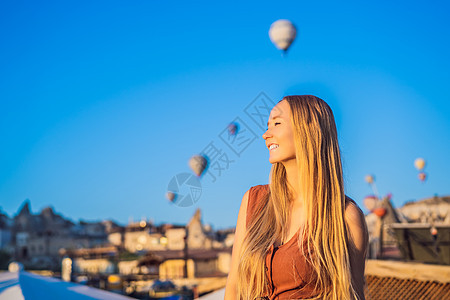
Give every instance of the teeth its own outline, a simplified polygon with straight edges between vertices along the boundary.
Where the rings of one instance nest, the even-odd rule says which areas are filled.
[[[279,146],[275,144],[273,144],[268,148],[271,150],[278,148]]]

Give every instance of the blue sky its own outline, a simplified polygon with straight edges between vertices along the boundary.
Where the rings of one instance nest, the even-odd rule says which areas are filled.
[[[335,112],[343,158],[346,192],[362,206],[362,199],[372,191],[364,181],[365,174],[374,174],[380,194],[392,193],[394,204],[400,206],[406,201],[450,193],[450,117],[450,66],[449,7],[446,2],[382,1],[367,3],[352,1],[346,3],[301,1],[278,3],[257,1],[244,3],[232,2],[225,3],[169,1],[107,1],[85,2],[73,1],[37,3],[32,1],[3,1],[0,5],[0,204],[3,212],[14,215],[25,199],[29,199],[34,213],[51,204],[56,211],[76,220],[112,219],[124,224],[130,219],[150,218],[156,223],[166,222],[187,223],[197,207],[202,210],[204,222],[219,228],[234,226],[242,196],[250,186],[267,183],[270,166],[260,129],[245,115],[245,109],[262,92],[275,102],[289,94],[314,94],[327,101]],[[203,150],[212,141],[233,161],[214,182],[206,175],[201,180],[203,195],[193,207],[181,208],[170,204],[164,197],[169,181],[177,174],[190,171],[187,162],[191,156]],[[259,136],[238,156],[220,140],[221,131],[236,117],[240,117]],[[287,56],[283,58],[268,38],[268,28],[276,19],[289,19],[297,26],[298,35]],[[428,181],[420,184],[413,162],[416,157],[426,158]]]

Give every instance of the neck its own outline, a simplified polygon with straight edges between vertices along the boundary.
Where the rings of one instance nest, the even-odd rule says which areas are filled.
[[[299,177],[297,165],[295,158],[290,160],[286,162],[283,162],[284,167],[285,167],[287,179],[289,186],[290,186],[293,197],[293,204],[296,205],[301,204],[299,197]]]

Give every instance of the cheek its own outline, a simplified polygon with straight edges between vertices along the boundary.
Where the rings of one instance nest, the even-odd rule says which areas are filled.
[[[290,145],[289,143],[289,148],[290,152],[294,153],[295,155],[295,145],[294,141],[291,141]]]
[[[289,150],[289,152],[295,153],[295,144],[293,135],[290,131],[288,135],[286,135],[286,140]]]
[[[288,144],[292,146],[294,146],[295,142],[294,144],[294,136],[292,131],[290,130],[286,130],[288,131],[284,132],[283,136],[283,140]]]

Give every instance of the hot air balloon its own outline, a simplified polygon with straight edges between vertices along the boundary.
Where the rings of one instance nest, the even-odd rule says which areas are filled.
[[[384,208],[382,207],[378,207],[374,209],[373,212],[376,215],[380,218],[384,217],[387,212],[388,211]]]
[[[176,194],[173,192],[169,191],[166,193],[166,197],[169,201],[173,202],[176,197]]]
[[[372,184],[374,181],[374,177],[371,175],[369,174],[365,176],[365,180],[367,183]]]
[[[418,158],[414,161],[414,165],[420,172],[425,167],[426,163],[424,159],[422,158]]]
[[[208,164],[208,162],[206,158],[204,156],[200,155],[194,155],[189,161],[189,165],[190,167],[197,176],[200,177],[205,170]]]
[[[269,37],[272,42],[278,49],[282,50],[286,53],[289,47],[290,47],[296,36],[296,27],[288,20],[282,19],[274,22],[271,26],[269,32]]]
[[[365,197],[363,201],[364,204],[369,211],[373,211],[377,205],[378,200],[376,196],[372,195],[368,195],[370,196]]]
[[[238,131],[239,127],[238,123],[235,122],[231,122],[227,127],[229,135],[236,135]]]
[[[427,176],[425,172],[421,172],[418,174],[418,178],[423,182],[426,180]]]

